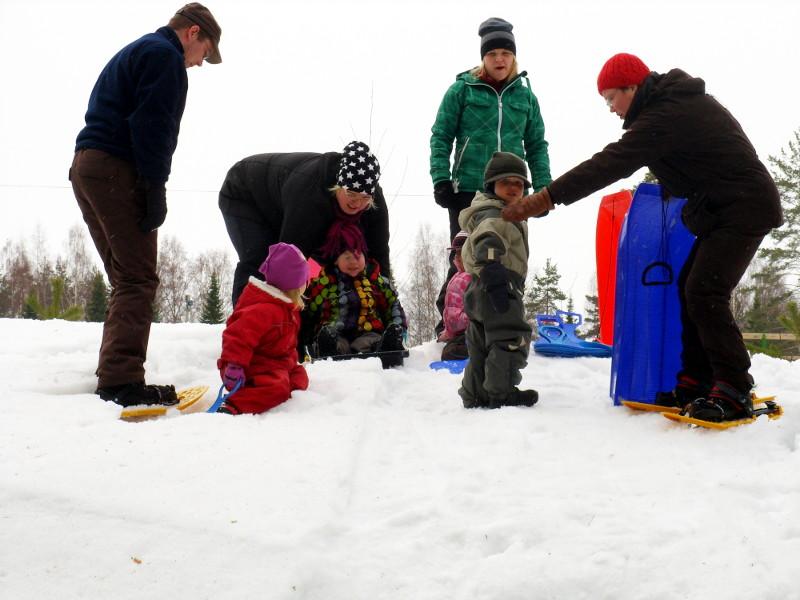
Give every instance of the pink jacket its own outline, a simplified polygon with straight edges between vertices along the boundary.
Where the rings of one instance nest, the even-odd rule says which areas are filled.
[[[469,320],[464,310],[464,294],[471,280],[471,274],[461,271],[453,276],[447,286],[443,316],[444,329],[439,337],[439,341],[447,341],[461,334],[466,330]]]

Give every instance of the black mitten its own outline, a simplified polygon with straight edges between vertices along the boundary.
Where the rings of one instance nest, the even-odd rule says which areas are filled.
[[[144,179],[140,184],[144,192],[145,198],[145,215],[139,222],[139,227],[142,232],[148,233],[156,229],[162,225],[165,219],[167,213],[166,196],[166,191],[164,183],[154,184]]]
[[[456,208],[457,206],[456,196],[453,185],[453,182],[449,180],[445,180],[436,183],[434,187],[434,199],[437,204],[445,208]]]
[[[494,260],[481,269],[480,280],[488,294],[491,305],[497,313],[505,313],[509,308],[509,281],[507,269],[501,263]]]

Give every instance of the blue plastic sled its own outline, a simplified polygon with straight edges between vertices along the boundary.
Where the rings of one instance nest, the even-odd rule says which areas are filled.
[[[557,310],[555,315],[544,315],[540,314],[536,316],[539,338],[533,343],[533,349],[535,353],[547,356],[566,357],[601,357],[606,358],[611,356],[612,347],[603,343],[584,340],[577,336],[576,329],[583,323],[583,317],[580,313],[576,313]],[[577,323],[566,322],[563,317],[571,317],[577,317]]]
[[[624,400],[653,403],[658,392],[672,389],[681,364],[681,324],[678,278],[696,239],[681,222],[681,212],[686,200],[679,198],[662,199],[661,188],[656,184],[641,183],[636,191],[620,235],[618,254],[614,328],[614,342],[611,370],[610,393],[615,405]]]
[[[447,370],[453,374],[459,374],[463,372],[469,359],[464,359],[462,360],[451,360],[437,361],[430,363],[429,367],[434,370]]]

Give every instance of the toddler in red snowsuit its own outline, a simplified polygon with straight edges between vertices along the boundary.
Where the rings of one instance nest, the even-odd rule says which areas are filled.
[[[306,259],[297,247],[291,244],[279,243],[270,246],[268,255],[259,270],[264,276],[265,282],[251,276],[226,325],[222,338],[222,353],[217,363],[225,387],[230,391],[240,379],[244,379],[243,385],[222,404],[218,411],[229,414],[262,413],[286,401],[294,390],[308,388],[308,376],[303,366],[298,363],[297,340],[300,323],[299,311],[303,308],[302,296],[308,282],[309,268]]]

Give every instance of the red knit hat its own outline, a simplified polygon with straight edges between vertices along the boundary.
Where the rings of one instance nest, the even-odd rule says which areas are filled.
[[[650,69],[643,63],[643,61],[634,55],[626,53],[619,53],[608,59],[602,68],[598,76],[597,82],[598,92],[602,94],[603,91],[608,89],[628,87],[634,85],[640,85],[650,73]]]

